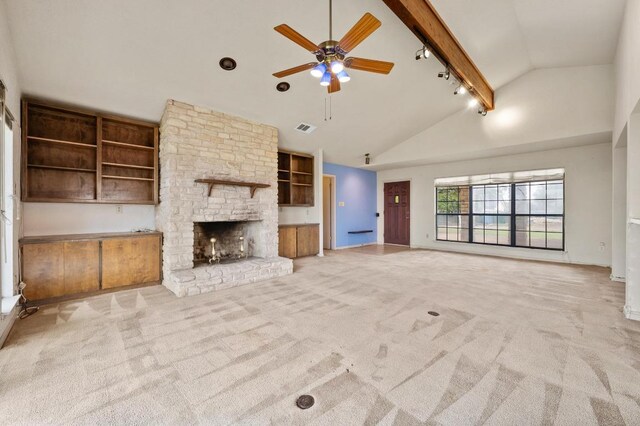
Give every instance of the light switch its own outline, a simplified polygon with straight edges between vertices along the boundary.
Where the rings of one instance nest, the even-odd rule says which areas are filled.
[[[339,207],[343,207],[345,206],[345,202],[341,201],[338,203]]]

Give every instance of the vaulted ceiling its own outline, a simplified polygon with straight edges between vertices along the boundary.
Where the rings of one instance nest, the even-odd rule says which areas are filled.
[[[453,87],[434,76],[442,68],[437,61],[415,61],[414,53],[420,46],[417,40],[381,0],[354,1],[334,0],[334,36],[339,38],[367,11],[382,21],[382,27],[352,52],[355,56],[387,60],[397,63],[389,77],[353,71],[351,81],[329,99],[317,80],[305,73],[286,78],[292,89],[285,93],[276,92],[273,72],[311,61],[313,56],[272,30],[277,25],[285,22],[316,43],[328,39],[328,1],[264,0],[111,0],[106,2],[94,0],[5,0],[23,93],[158,121],[166,101],[171,98],[234,114],[279,127],[282,147],[306,151],[324,148],[326,160],[344,164],[361,164],[363,153],[380,153],[426,129],[464,107],[464,101],[452,95]],[[534,68],[612,63],[625,0],[482,0],[431,0],[439,12],[495,89]],[[231,73],[220,69],[217,62],[224,56],[235,57],[239,67]],[[306,136],[293,129],[301,120],[318,126],[315,132]]]

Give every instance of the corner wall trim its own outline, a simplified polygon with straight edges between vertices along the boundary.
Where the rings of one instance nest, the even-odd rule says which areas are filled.
[[[625,317],[630,320],[640,321],[640,311],[633,311],[629,305],[625,305],[623,312]]]
[[[626,278],[625,277],[621,277],[612,275],[610,275],[610,279],[611,281],[620,282],[626,282]]]

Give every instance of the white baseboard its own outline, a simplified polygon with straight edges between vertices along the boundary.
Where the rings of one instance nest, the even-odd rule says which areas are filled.
[[[626,318],[631,320],[640,321],[640,311],[636,311],[632,310],[630,306],[626,304],[623,311]]]
[[[17,313],[16,308],[13,308],[10,313],[1,315],[0,318],[0,348],[2,348],[14,324],[17,317]]]
[[[378,243],[376,242],[371,242],[373,243],[368,243],[355,245],[347,246],[336,247],[336,250],[340,250],[345,249],[355,248],[373,245],[378,245]]]
[[[620,282],[626,282],[626,278],[624,277],[620,277],[612,275],[610,275],[610,279],[611,281]]]

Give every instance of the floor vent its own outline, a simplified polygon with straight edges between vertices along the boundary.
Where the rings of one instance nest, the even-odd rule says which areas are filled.
[[[310,124],[309,124],[302,122],[295,129],[303,133],[308,134],[312,133],[317,127]]]

